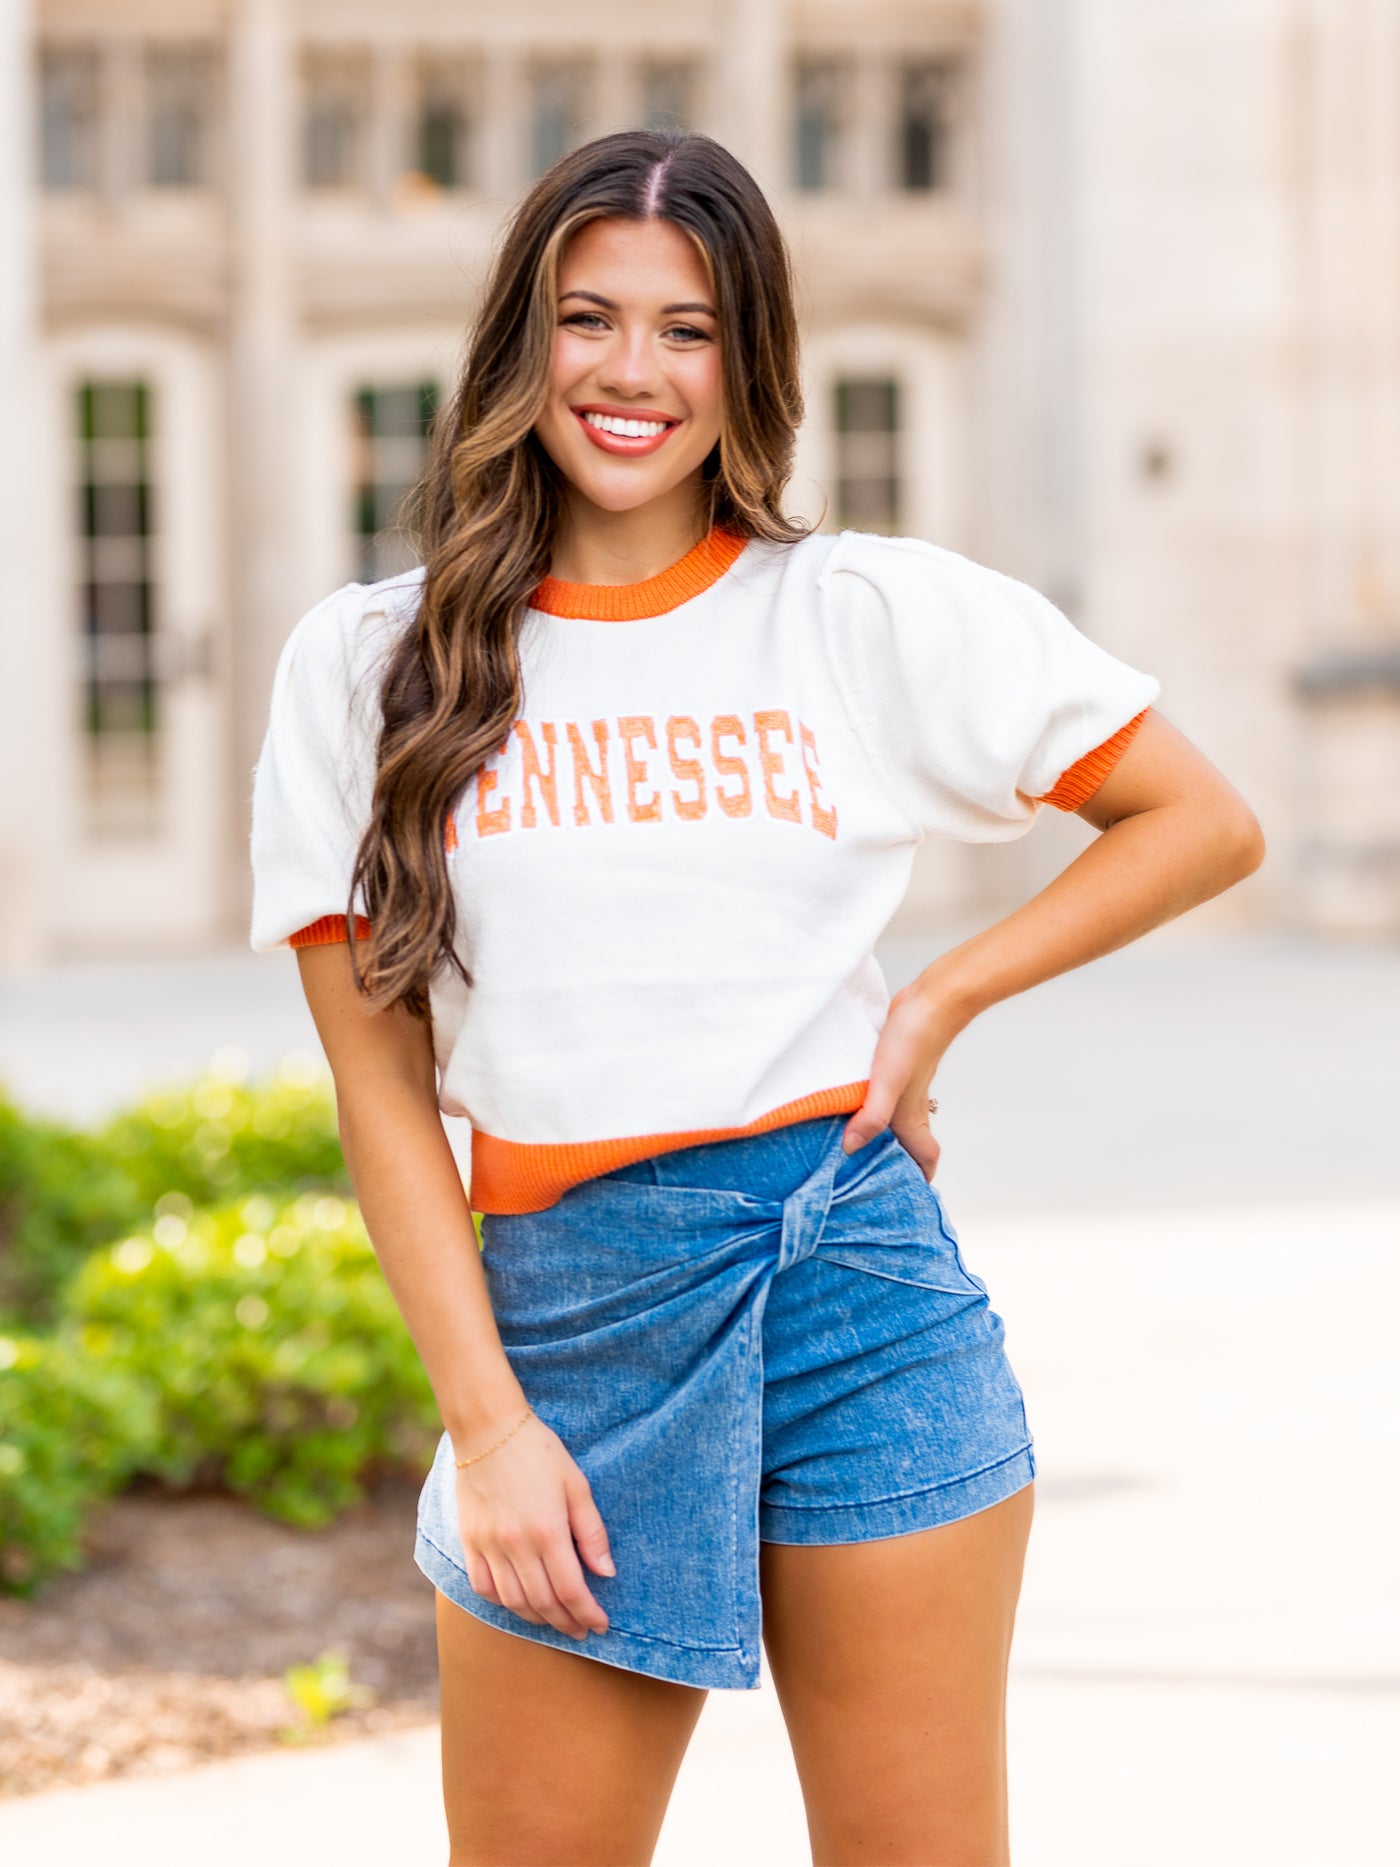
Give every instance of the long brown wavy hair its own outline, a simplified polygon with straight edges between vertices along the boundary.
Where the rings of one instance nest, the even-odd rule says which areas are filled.
[[[772,211],[752,175],[721,143],[697,133],[632,130],[596,138],[563,156],[534,184],[506,227],[459,379],[435,424],[426,471],[404,507],[422,550],[424,577],[415,621],[394,643],[381,675],[382,717],[370,819],[354,861],[347,912],[355,984],[373,1010],[401,1003],[419,1020],[429,1018],[428,981],[450,965],[469,989],[475,980],[455,948],[456,916],[444,841],[448,811],[488,755],[501,747],[522,707],[519,637],[531,596],[547,572],[564,493],[564,479],[533,431],[549,392],[560,256],[569,237],[595,218],[669,220],[697,242],[716,294],[722,382],[720,439],[702,466],[700,521],[748,538],[791,543],[810,529],[781,510],[803,408],[791,260]],[[354,903],[359,893],[370,931],[356,939]]]

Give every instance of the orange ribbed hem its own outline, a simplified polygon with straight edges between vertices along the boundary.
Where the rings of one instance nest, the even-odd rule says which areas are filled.
[[[1053,789],[1036,801],[1047,803],[1068,813],[1078,810],[1106,779],[1131,742],[1150,709],[1144,709],[1102,744],[1085,755],[1063,773]]]
[[[326,915],[296,931],[289,938],[289,945],[296,947],[342,942],[347,940],[347,920],[345,915]],[[367,938],[371,924],[367,917],[357,914],[355,918],[356,939]]]
[[[547,576],[537,587],[530,600],[532,608],[562,617],[604,621],[638,620],[665,613],[704,591],[731,567],[748,541],[717,527],[674,564],[650,579],[619,585],[573,582]]]
[[[813,1092],[772,1110],[754,1122],[740,1127],[716,1128],[566,1144],[521,1144],[475,1130],[471,1139],[470,1202],[474,1210],[489,1214],[513,1215],[548,1209],[573,1185],[636,1160],[700,1143],[761,1133],[800,1120],[854,1111],[862,1105],[869,1085],[868,1079]]]

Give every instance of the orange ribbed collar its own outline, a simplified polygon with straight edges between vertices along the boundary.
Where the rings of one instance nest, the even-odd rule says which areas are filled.
[[[604,621],[640,620],[667,612],[706,590],[734,563],[748,540],[716,527],[677,562],[651,578],[627,584],[611,585],[569,581],[546,576],[531,597],[531,607],[560,617]]]

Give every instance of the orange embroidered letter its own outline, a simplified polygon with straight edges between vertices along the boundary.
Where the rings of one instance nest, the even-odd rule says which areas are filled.
[[[598,719],[592,722],[592,731],[599,753],[599,770],[595,773],[591,766],[580,730],[574,722],[566,722],[566,732],[573,761],[575,795],[574,818],[576,825],[586,826],[592,821],[582,792],[585,780],[591,785],[604,822],[613,823],[613,813],[607,755],[608,735],[606,720]]]
[[[648,778],[645,764],[634,757],[632,741],[642,737],[653,750],[658,746],[654,720],[649,716],[625,716],[618,719],[618,731],[623,742],[627,787],[627,811],[631,821],[659,821],[661,817],[660,791],[656,791],[651,799],[643,802],[638,799],[637,786]]]
[[[775,793],[773,779],[785,771],[782,755],[769,749],[766,735],[781,730],[790,745],[794,741],[789,714],[781,708],[754,712],[754,720],[767,809],[772,816],[796,822],[801,820],[799,794],[795,791],[786,797]]]
[[[817,752],[813,731],[806,725],[799,722],[804,767],[807,776],[814,828],[834,840],[836,836],[837,812],[835,807],[827,808],[818,803],[818,794],[820,781],[817,769]]]
[[[486,809],[486,799],[498,782],[499,774],[488,757],[479,767],[477,779],[476,829],[479,837],[507,831],[511,828],[510,802],[507,797],[498,807]]]
[[[745,729],[737,715],[714,716],[712,724],[712,757],[716,770],[724,776],[737,776],[742,779],[742,791],[736,794],[726,793],[716,784],[716,796],[723,811],[733,819],[750,815],[752,804],[750,783],[746,763],[742,758],[721,753],[719,741],[723,737],[736,737],[741,745],[746,743]]]
[[[695,784],[698,791],[694,799],[683,799],[674,789],[671,794],[677,813],[682,819],[693,820],[707,815],[706,791],[703,768],[699,759],[678,757],[676,740],[686,737],[699,746],[702,737],[697,721],[691,717],[672,715],[666,721],[668,752],[672,769],[677,778]]]
[[[537,783],[551,821],[557,827],[560,821],[557,794],[556,727],[552,721],[541,721],[540,730],[549,754],[548,771],[542,769],[533,737],[527,723],[522,719],[515,722],[514,730],[522,746],[522,797],[521,828],[536,827],[537,813],[530,789],[532,779]]]

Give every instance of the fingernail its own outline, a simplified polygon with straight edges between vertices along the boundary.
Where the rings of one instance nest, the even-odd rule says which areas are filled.
[[[600,1567],[604,1573],[615,1576],[616,1568],[610,1556],[605,1555],[601,1560]]]

